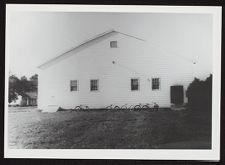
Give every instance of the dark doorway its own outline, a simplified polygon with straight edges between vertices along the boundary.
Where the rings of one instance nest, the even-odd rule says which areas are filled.
[[[170,91],[171,103],[175,104],[176,105],[180,105],[184,103],[184,93],[183,86],[181,85],[174,85],[176,86],[171,86]]]

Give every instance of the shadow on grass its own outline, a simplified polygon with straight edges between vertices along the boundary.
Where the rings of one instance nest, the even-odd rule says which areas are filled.
[[[189,149],[211,149],[211,114],[204,113],[200,113],[197,111],[182,110],[184,111],[177,111],[171,112],[164,116],[159,114],[162,117],[158,117],[154,118],[158,124],[157,124],[153,127],[152,136],[151,135],[153,145],[155,148],[166,149],[174,149],[178,148]],[[164,118],[166,117],[167,119]]]

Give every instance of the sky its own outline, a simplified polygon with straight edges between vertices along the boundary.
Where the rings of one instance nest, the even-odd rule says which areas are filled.
[[[182,59],[197,62],[198,66],[211,73],[212,67],[212,16],[208,14],[195,14],[151,13],[91,13],[85,12],[81,13],[75,12],[18,12],[11,12],[8,18],[8,23],[6,29],[8,35],[6,37],[8,45],[9,65],[10,72],[20,77],[24,75],[29,77],[36,73],[39,71],[38,66],[52,58],[57,56],[74,47],[80,43],[96,35],[108,30],[112,29],[138,37],[145,40],[160,50],[169,55],[177,61]]]

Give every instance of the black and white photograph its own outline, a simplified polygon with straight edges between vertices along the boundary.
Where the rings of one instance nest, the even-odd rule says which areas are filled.
[[[5,121],[5,157],[44,157],[77,158],[164,159],[191,159],[198,160],[219,159],[219,149],[220,89],[221,27],[221,7],[193,7],[115,6],[55,5],[6,5],[6,34]]]

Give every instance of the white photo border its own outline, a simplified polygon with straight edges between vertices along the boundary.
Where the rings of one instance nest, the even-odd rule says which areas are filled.
[[[213,109],[212,118],[212,149],[207,150],[193,149],[195,150],[179,149],[8,149],[8,99],[5,99],[5,114],[4,118],[5,122],[4,129],[4,158],[43,158],[66,159],[115,159],[158,160],[210,160],[219,161],[220,157],[220,114],[221,70],[221,38],[222,16],[222,7],[218,6],[139,6],[131,5],[133,6],[125,5],[47,5],[37,4],[33,5],[27,4],[6,4],[6,27],[5,72],[5,98],[8,98],[8,87],[9,65],[9,33],[8,31],[9,23],[8,19],[11,12],[19,11],[42,12],[93,12],[138,13],[177,13],[212,14],[213,18],[213,55],[212,59],[213,67],[213,82],[212,105]]]

